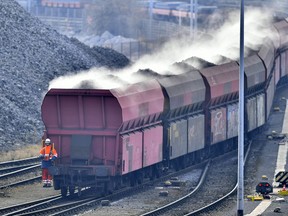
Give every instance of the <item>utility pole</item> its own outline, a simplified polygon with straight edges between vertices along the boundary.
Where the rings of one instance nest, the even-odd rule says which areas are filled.
[[[237,200],[237,215],[239,216],[243,216],[244,201],[244,107],[245,103],[244,88],[244,0],[241,0],[240,13],[240,59],[239,80],[239,115],[238,136],[238,179]]]
[[[197,22],[198,12],[198,0],[195,0],[194,7],[194,40],[197,36],[198,27],[197,23],[199,22]]]
[[[152,9],[153,11],[153,1],[155,0],[150,0],[149,3],[149,34],[148,32],[149,36],[149,40],[152,40],[152,25],[153,13]]]
[[[193,16],[194,10],[194,0],[190,0],[190,38],[191,36],[193,40],[194,38],[194,33],[193,29],[194,25],[194,18],[193,20],[194,14]]]
[[[194,41],[195,37],[195,34],[197,37],[197,21],[198,5],[198,0],[190,0],[190,35]]]

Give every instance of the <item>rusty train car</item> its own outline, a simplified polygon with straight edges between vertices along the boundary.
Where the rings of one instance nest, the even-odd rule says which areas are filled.
[[[238,125],[239,62],[231,61],[224,64],[197,69],[193,67],[185,66],[186,73],[175,76],[161,77],[115,89],[106,90],[100,89],[52,89],[48,91],[43,100],[41,111],[44,124],[46,129],[43,138],[49,137],[53,141],[59,156],[53,169],[54,181],[54,190],[61,190],[61,195],[73,194],[77,188],[79,193],[83,187],[94,187],[96,191],[105,193],[126,185],[134,185],[140,183],[146,178],[154,178],[159,176],[168,169],[179,169],[192,164],[198,163],[214,155],[220,155],[237,147]],[[268,119],[277,86],[283,85],[288,82],[288,19],[276,23],[272,26],[279,36],[275,42],[267,38],[261,48],[245,58],[245,130],[248,135],[261,129]],[[183,66],[175,64],[178,68]]]

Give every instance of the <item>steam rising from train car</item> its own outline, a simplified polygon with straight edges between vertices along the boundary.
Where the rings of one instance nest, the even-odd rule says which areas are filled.
[[[86,88],[109,89],[120,87],[128,83],[132,84],[150,78],[142,75],[134,73],[139,70],[148,68],[163,75],[171,74],[171,70],[176,75],[184,72],[176,68],[171,69],[171,65],[176,62],[184,61],[194,56],[217,65],[224,63],[227,59],[236,60],[239,58],[239,12],[233,11],[223,25],[216,31],[212,32],[208,32],[208,37],[200,37],[192,43],[185,39],[178,41],[170,41],[164,45],[162,49],[151,55],[144,56],[132,65],[124,69],[112,71],[104,68],[96,68],[85,71],[81,71],[76,74],[72,74],[60,77],[55,79],[50,82],[49,89],[54,88]],[[277,41],[274,37],[274,33],[272,29],[267,26],[271,26],[273,14],[271,12],[258,9],[250,9],[246,11],[245,20],[245,54],[248,55],[250,51],[257,50],[262,43],[265,37],[270,37],[273,41]],[[201,68],[201,61],[191,67]]]

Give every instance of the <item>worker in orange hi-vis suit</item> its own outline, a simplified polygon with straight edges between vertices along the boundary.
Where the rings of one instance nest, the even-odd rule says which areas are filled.
[[[51,141],[48,137],[45,141],[45,146],[40,150],[40,154],[39,158],[43,159],[42,160],[42,166],[41,164],[42,171],[42,175],[43,187],[51,187],[52,185],[52,175],[49,174],[48,169],[50,167],[54,164],[51,163],[58,157],[57,152],[54,147],[54,145],[51,145]]]

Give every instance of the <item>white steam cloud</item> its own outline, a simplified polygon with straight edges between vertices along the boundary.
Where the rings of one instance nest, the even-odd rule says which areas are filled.
[[[223,56],[232,60],[238,60],[239,56],[240,26],[240,11],[235,11],[230,13],[224,24],[212,32],[208,32],[209,37],[201,35],[192,43],[185,39],[176,41],[171,41],[164,46],[160,51],[151,55],[143,57],[136,62],[131,66],[117,71],[103,68],[94,68],[87,71],[83,71],[54,79],[50,83],[49,88],[87,88],[110,89],[122,86],[126,84],[139,82],[145,79],[144,75],[134,75],[140,69],[146,69],[148,68],[160,74],[179,74],[183,72],[179,71],[171,70],[171,65],[176,62],[180,62],[192,57],[198,57],[212,63],[217,64],[223,63],[220,56]],[[267,10],[262,10],[253,8],[255,9],[247,9],[245,12],[245,46],[253,50],[257,50],[265,37],[270,37],[273,41],[274,33],[271,27],[272,19],[272,14]]]

